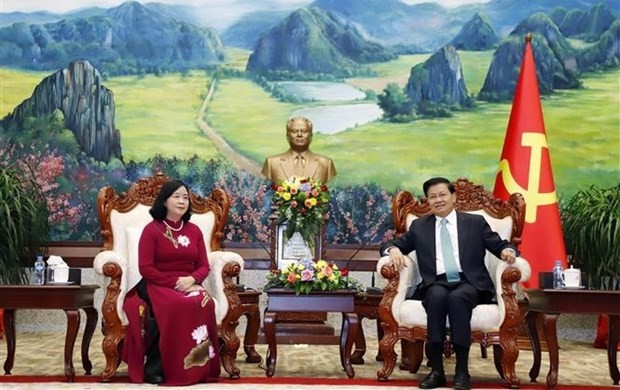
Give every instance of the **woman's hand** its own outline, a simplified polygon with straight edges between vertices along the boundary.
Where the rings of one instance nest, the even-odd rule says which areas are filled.
[[[188,292],[200,292],[205,290],[202,286],[198,284],[194,284],[194,285],[190,287],[187,291]]]
[[[187,292],[192,291],[189,289],[196,285],[196,281],[193,276],[189,275],[191,276],[182,276],[178,278],[174,288],[177,291],[183,292]]]

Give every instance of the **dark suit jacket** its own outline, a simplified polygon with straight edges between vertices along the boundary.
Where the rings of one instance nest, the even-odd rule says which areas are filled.
[[[459,255],[461,268],[468,282],[480,291],[488,292],[493,297],[495,289],[493,283],[484,263],[485,248],[499,258],[502,250],[508,248],[516,249],[507,240],[502,240],[500,236],[492,230],[484,218],[479,215],[457,212],[457,223]],[[417,256],[420,273],[423,281],[417,288],[422,291],[436,280],[435,215],[429,215],[417,219],[412,222],[408,231],[398,238],[385,243],[381,247],[381,256],[385,253],[386,249],[392,246],[397,246],[405,256],[415,250]]]

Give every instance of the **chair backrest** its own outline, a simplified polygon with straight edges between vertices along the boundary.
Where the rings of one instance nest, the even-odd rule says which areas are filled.
[[[483,185],[477,185],[465,178],[459,178],[453,184],[455,188],[456,200],[455,207],[457,211],[479,214],[483,216],[494,231],[517,247],[521,242],[521,236],[524,224],[525,210],[525,201],[522,195],[517,193],[511,195],[507,201],[495,198],[493,194],[485,191]],[[413,220],[431,213],[427,198],[423,197],[419,199],[415,197],[408,191],[400,191],[393,198],[392,210],[394,223],[397,234],[402,234],[408,229]],[[486,255],[485,264],[490,268],[489,259],[490,253]]]
[[[120,254],[126,258],[128,263],[127,278],[127,290],[131,289],[140,279],[138,268],[138,243],[142,230],[152,219],[148,211],[152,206],[161,187],[169,179],[164,175],[159,173],[151,177],[143,178],[132,184],[127,191],[119,194],[111,187],[105,187],[100,190],[97,201],[104,250],[111,250]],[[190,196],[192,207],[192,215],[190,221],[199,226],[203,234],[208,253],[220,249],[230,204],[229,196],[222,189],[215,189],[208,197],[204,198],[192,192]]]

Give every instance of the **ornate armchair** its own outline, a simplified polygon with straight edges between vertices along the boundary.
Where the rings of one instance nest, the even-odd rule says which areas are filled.
[[[105,187],[100,190],[98,197],[98,211],[104,243],[103,250],[94,258],[94,270],[104,276],[105,294],[101,310],[104,338],[102,347],[106,360],[106,367],[101,376],[101,381],[109,381],[116,371],[119,364],[126,330],[127,318],[123,310],[123,303],[126,293],[138,283],[141,277],[138,268],[138,243],[142,230],[152,219],[148,211],[152,205],[161,187],[168,179],[162,174],[157,174],[153,177],[143,178],[131,185],[126,193],[117,194],[111,187]],[[228,195],[220,189],[216,189],[207,199],[191,193],[192,211],[191,222],[197,224],[202,230],[207,248],[210,267],[210,273],[203,284],[215,302],[216,317],[221,344],[221,356],[223,367],[232,378],[238,378],[240,370],[235,366],[235,360],[240,341],[235,331],[240,316],[243,310],[236,288],[234,279],[242,271],[244,264],[243,260],[237,253],[221,251],[220,244],[230,205]]]
[[[474,309],[471,322],[472,334],[472,342],[478,342],[484,347],[492,344],[495,367],[500,375],[510,387],[518,387],[519,381],[515,373],[515,365],[519,351],[516,342],[520,316],[515,291],[516,283],[528,280],[531,272],[528,262],[520,256],[512,266],[487,252],[485,263],[496,288],[497,303],[480,305]],[[378,273],[387,280],[382,301],[379,306],[378,312],[384,332],[379,344],[380,352],[383,358],[383,367],[377,372],[378,380],[386,380],[393,370],[396,360],[394,345],[399,339],[409,341],[409,371],[417,372],[423,358],[423,349],[427,334],[426,326],[427,317],[421,301],[406,299],[408,289],[420,281],[416,255],[413,251],[407,258],[408,265],[400,272],[390,265],[388,256],[381,258],[377,265]],[[503,238],[509,240],[517,247],[520,243],[524,220],[525,202],[521,194],[513,194],[507,202],[495,198],[480,185],[476,185],[466,179],[459,179],[454,183],[457,197],[455,206],[458,211],[482,214],[493,230]],[[407,190],[396,194],[393,200],[393,217],[397,235],[405,232],[413,220],[431,212],[426,198],[416,199]]]

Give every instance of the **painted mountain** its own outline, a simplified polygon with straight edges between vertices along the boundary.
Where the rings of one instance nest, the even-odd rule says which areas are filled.
[[[455,38],[450,43],[458,50],[466,50],[479,51],[492,49],[499,42],[499,38],[490,23],[487,17],[477,12],[461,29]]]
[[[59,70],[42,80],[34,90],[31,97],[16,107],[14,111],[2,120],[2,128],[18,132],[24,131],[24,123],[29,121],[31,127],[33,118],[51,118],[50,122],[58,119],[62,126],[72,132],[80,149],[86,156],[91,157],[99,161],[108,162],[113,158],[122,159],[120,134],[115,125],[115,105],[113,92],[105,87],[100,73],[87,61],[74,61],[66,68]],[[47,133],[54,133],[48,129]]]
[[[225,30],[221,35],[221,39],[225,46],[231,46],[250,50],[254,48],[262,35],[274,27],[288,16],[292,12],[288,11],[256,11],[243,16],[236,22]]]
[[[441,103],[451,105],[463,105],[467,100],[468,94],[463,74],[461,61],[454,46],[446,46],[434,54],[426,61],[413,67],[406,88],[406,92],[413,104],[417,106],[427,103]]]
[[[329,13],[314,7],[297,10],[259,39],[253,52],[249,58],[247,66],[247,70],[254,72],[281,71],[336,74],[342,75],[353,72],[363,63],[388,61],[396,58],[395,54],[390,50],[377,43],[366,40],[354,26],[342,22]]]
[[[575,9],[569,11],[563,7],[556,8],[550,13],[550,17],[558,27],[564,36],[581,39],[588,41],[597,41],[603,33],[609,29],[614,21],[619,19],[610,8],[602,3],[597,5],[586,11]]]
[[[122,74],[132,74],[165,70],[179,70],[191,68],[204,68],[211,64],[220,63],[224,58],[223,46],[217,34],[212,30],[177,21],[171,17],[144,6],[137,2],[126,2],[119,6],[108,10],[103,14],[84,18],[64,19],[58,22],[40,25],[34,24],[17,23],[0,29],[1,42],[0,61],[4,65],[46,70],[61,68],[75,58],[86,58],[103,73],[111,75]]]
[[[541,13],[536,13],[518,25],[508,38],[503,41],[495,53],[480,94],[481,98],[485,100],[508,100],[512,97],[516,84],[524,50],[524,38],[527,33],[532,33],[533,52],[536,63],[540,93],[548,93],[556,89],[574,88],[579,85],[577,78],[579,72],[577,58],[577,51],[572,48],[548,15]]]

